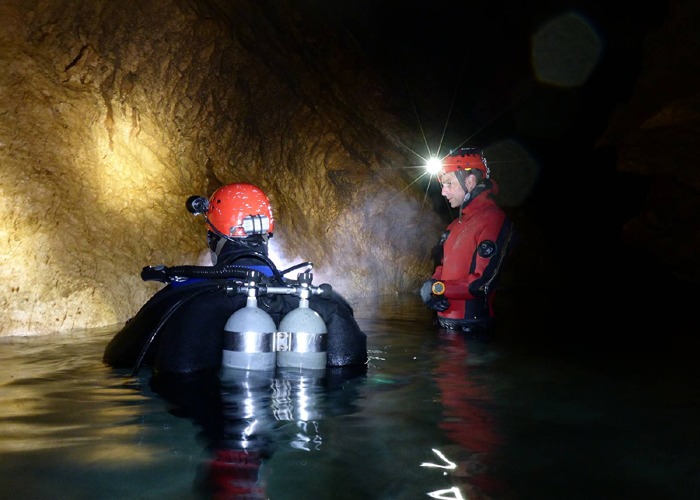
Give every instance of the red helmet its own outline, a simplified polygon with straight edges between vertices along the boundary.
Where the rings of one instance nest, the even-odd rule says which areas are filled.
[[[474,169],[482,171],[487,180],[490,176],[490,171],[487,165],[486,159],[484,158],[482,150],[478,148],[460,148],[453,151],[442,160],[442,173],[454,172],[458,170],[465,170]]]
[[[269,199],[262,190],[252,184],[244,183],[233,183],[220,188],[213,193],[209,200],[206,212],[208,225],[212,231],[226,237],[242,238],[258,234],[272,234],[274,227],[274,219]]]

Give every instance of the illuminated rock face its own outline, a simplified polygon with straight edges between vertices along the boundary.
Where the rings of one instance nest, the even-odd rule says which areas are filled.
[[[3,312],[0,335],[43,334],[124,323],[159,286],[140,281],[140,269],[147,264],[177,265],[203,263],[204,222],[185,211],[185,201],[190,194],[210,195],[219,185],[239,181],[255,183],[270,195],[278,225],[273,241],[281,264],[313,261],[316,285],[327,281],[347,297],[413,291],[432,269],[429,254],[443,226],[426,206],[419,190],[406,189],[412,179],[404,168],[418,160],[399,144],[414,141],[383,108],[386,97],[371,74],[350,53],[323,36],[324,30],[305,31],[303,19],[281,5],[271,14],[254,2],[135,2],[50,0],[2,2],[0,41],[0,152],[2,216],[0,306]]]

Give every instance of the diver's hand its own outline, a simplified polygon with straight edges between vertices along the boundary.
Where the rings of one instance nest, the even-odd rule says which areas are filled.
[[[433,295],[433,285],[439,280],[431,279],[425,281],[421,288],[420,293],[421,298],[426,306],[431,309],[440,312],[444,311],[449,308],[449,303],[448,299],[441,295]],[[444,285],[442,287],[444,291]]]

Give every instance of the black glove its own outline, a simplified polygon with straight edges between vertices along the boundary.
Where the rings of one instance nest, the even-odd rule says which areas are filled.
[[[425,281],[421,288],[420,293],[422,300],[427,307],[433,310],[441,312],[449,308],[449,302],[444,296],[436,296],[432,294],[432,290],[433,284],[439,280],[430,279]]]

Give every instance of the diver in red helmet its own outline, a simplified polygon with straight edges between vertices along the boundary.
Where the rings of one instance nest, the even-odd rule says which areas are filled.
[[[268,255],[268,243],[275,227],[275,220],[269,199],[261,189],[249,183],[231,183],[218,188],[210,197],[190,196],[185,203],[190,213],[204,218],[213,265],[145,266],[140,274],[143,280],[165,283],[116,334],[105,349],[102,361],[114,367],[133,367],[134,374],[144,365],[150,365],[156,378],[165,380],[174,375],[199,373],[221,369],[225,326],[232,314],[247,305],[249,295],[238,290],[243,280],[255,279],[261,290],[277,289],[277,292],[261,294],[257,299],[257,307],[269,314],[277,328],[289,312],[299,307],[301,298],[297,295],[278,290],[293,291],[310,282],[312,262],[302,262],[286,269],[280,269]],[[354,318],[353,309],[346,299],[327,283],[314,288],[321,292],[308,297],[308,306],[319,314],[327,326],[327,368],[336,372],[366,371],[367,355],[367,339]],[[298,270],[296,280],[286,275]]]
[[[186,205],[188,210],[195,215],[205,214],[207,230],[207,242],[213,265],[220,265],[236,261],[237,264],[260,269],[265,274],[269,275],[269,268],[265,266],[254,266],[260,263],[260,259],[255,259],[255,255],[268,257],[268,241],[273,235],[275,221],[269,199],[261,189],[249,183],[232,183],[217,189],[209,199],[199,196],[193,196],[188,199]]]
[[[442,162],[442,168],[438,175],[442,188],[441,193],[447,200],[451,207],[460,209],[458,217],[447,226],[439,241],[440,257],[431,279],[426,280],[420,290],[421,297],[426,306],[436,311],[439,325],[444,328],[469,332],[485,332],[493,329],[495,320],[493,304],[495,293],[505,258],[509,255],[514,244],[513,224],[491,196],[497,192],[497,186],[490,176],[490,172],[482,151],[476,148],[461,148],[450,153]]]

